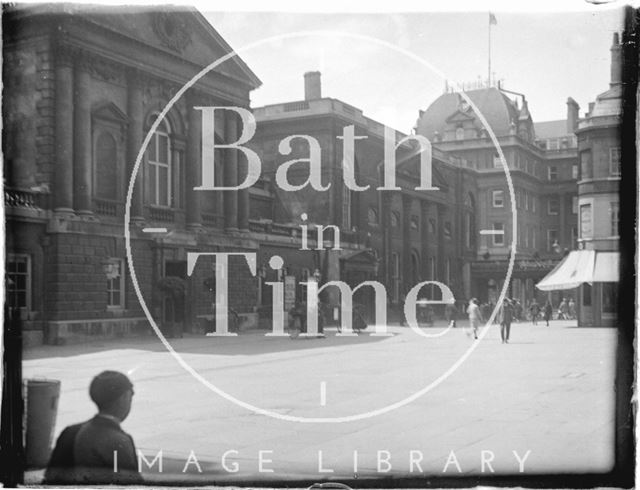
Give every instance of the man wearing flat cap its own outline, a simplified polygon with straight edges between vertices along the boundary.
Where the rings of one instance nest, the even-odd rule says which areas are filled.
[[[59,437],[50,459],[45,475],[45,483],[50,484],[79,484],[98,483],[129,484],[142,483],[142,478],[138,470],[137,454],[132,437],[121,429],[120,424],[130,413],[133,393],[133,385],[126,375],[115,371],[103,371],[92,380],[89,390],[89,395],[98,408],[98,414],[88,421],[65,428]]]

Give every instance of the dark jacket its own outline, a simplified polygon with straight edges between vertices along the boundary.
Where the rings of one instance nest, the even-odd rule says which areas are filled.
[[[117,422],[101,415],[98,415],[86,422],[70,426],[64,429],[57,441],[45,473],[45,483],[50,484],[93,484],[97,483],[108,484],[139,484],[143,481],[138,469],[137,454],[133,440],[130,435],[123,431]],[[115,455],[118,461],[113,461]]]

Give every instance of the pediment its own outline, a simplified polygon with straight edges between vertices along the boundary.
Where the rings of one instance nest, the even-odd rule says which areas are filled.
[[[111,122],[119,124],[124,125],[128,124],[129,120],[126,114],[115,104],[111,102],[105,102],[97,105],[93,108],[92,113],[93,118]]]
[[[178,66],[185,61],[189,62],[198,67],[206,67],[220,58],[233,52],[232,48],[201,13],[194,8],[165,5],[151,8],[133,9],[125,14],[115,9],[102,9],[99,13],[89,12],[84,15],[87,20],[132,39],[137,40],[136,44],[131,44],[132,50],[153,48],[154,53],[144,60],[149,63],[160,64],[159,68],[166,67],[174,63]],[[261,85],[261,81],[257,77],[239,56],[233,56],[213,70],[253,89]],[[158,56],[157,52],[163,52],[164,56]]]

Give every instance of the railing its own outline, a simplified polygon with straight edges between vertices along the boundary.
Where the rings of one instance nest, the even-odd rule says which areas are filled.
[[[14,189],[9,189],[5,188],[5,206],[12,208],[22,208],[39,210],[44,209],[48,209],[49,205],[49,194],[38,192]]]
[[[171,208],[166,208],[150,207],[149,209],[150,219],[157,221],[164,221],[173,222],[175,218],[174,212]]]
[[[107,200],[103,199],[93,199],[94,209],[94,213],[105,216],[115,217],[119,215],[119,203],[116,201]]]
[[[306,101],[298,101],[296,102],[292,102],[284,104],[283,109],[284,112],[293,112],[297,111],[308,110],[309,108],[309,103]]]
[[[209,213],[201,213],[202,220],[204,225],[216,228],[224,228],[224,216],[219,214]]]

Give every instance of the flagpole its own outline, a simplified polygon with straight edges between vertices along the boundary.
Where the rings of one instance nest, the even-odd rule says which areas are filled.
[[[487,83],[489,89],[491,85],[491,25],[492,27],[491,16],[492,15],[490,12],[489,16],[488,29],[488,74]]]

